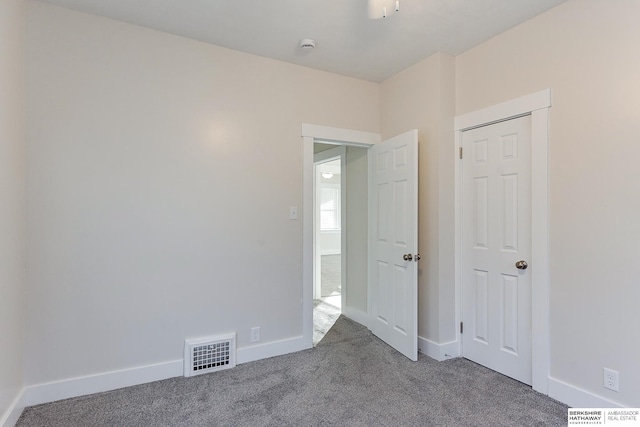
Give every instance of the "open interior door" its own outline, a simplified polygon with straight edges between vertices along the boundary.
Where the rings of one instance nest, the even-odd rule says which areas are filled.
[[[417,361],[417,263],[419,256],[417,251],[418,197],[418,130],[413,130],[373,146],[370,167],[369,214],[370,224],[369,235],[370,243],[368,309],[370,317],[369,327],[374,334],[413,361]]]

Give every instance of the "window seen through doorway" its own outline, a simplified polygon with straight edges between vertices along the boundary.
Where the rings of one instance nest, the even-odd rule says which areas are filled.
[[[320,196],[320,229],[323,231],[340,230],[340,188],[322,187]]]

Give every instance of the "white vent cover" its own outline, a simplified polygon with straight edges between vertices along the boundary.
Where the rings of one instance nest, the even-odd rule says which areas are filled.
[[[230,334],[194,339],[189,339],[185,340],[184,360],[184,376],[187,377],[232,368],[236,366],[236,337],[234,332]]]

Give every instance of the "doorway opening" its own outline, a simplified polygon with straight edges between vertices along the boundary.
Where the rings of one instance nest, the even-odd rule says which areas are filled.
[[[346,270],[346,260],[344,254],[343,234],[346,226],[344,211],[343,164],[345,160],[345,147],[326,144],[316,143],[314,147],[314,201],[313,205],[314,217],[314,293],[313,324],[313,346],[317,345],[341,315],[343,287]]]
[[[340,302],[340,312],[334,311],[334,318],[340,314],[368,326],[374,334],[412,360],[417,360],[417,262],[419,258],[417,245],[417,130],[412,130],[371,147],[356,146],[335,141],[314,141],[324,145],[312,145],[310,184],[313,193],[309,205],[313,214],[312,241],[312,291],[315,307],[312,325],[314,334],[313,344],[317,344],[322,336],[318,307],[327,308],[326,296]],[[336,269],[329,271],[331,256],[336,254],[338,233],[341,237],[341,256],[332,264],[341,266],[339,277]],[[322,291],[326,284],[323,273],[342,278],[339,285],[334,281],[333,289]],[[333,245],[326,246],[322,244],[331,232],[335,233]],[[340,188],[337,181],[338,164],[341,165]],[[328,330],[334,323],[332,318],[323,329]]]
[[[316,155],[329,155],[328,150],[337,148],[343,150],[341,158],[341,258],[340,311],[343,316],[366,326],[369,320],[367,303],[368,271],[368,183],[370,156],[370,148],[381,141],[380,134],[336,128],[304,123],[301,128],[303,148],[303,247],[302,318],[303,339],[307,348],[312,348],[313,341],[314,318],[313,314],[316,267],[314,189]],[[325,145],[315,153],[317,143]]]

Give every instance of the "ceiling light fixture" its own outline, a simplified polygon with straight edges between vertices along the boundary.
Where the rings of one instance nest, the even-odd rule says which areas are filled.
[[[334,175],[333,173],[329,172],[324,172],[321,174],[323,178],[327,179],[331,179]]]
[[[368,0],[368,15],[369,19],[376,19],[385,18],[391,14],[399,11],[399,0]]]

